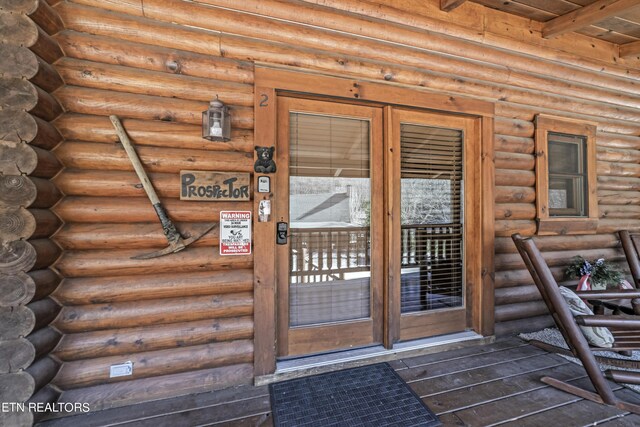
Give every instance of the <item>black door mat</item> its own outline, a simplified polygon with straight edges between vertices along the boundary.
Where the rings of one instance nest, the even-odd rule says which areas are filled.
[[[336,426],[392,426],[396,427],[415,426],[442,426],[436,416],[386,362],[376,364],[275,383],[269,385],[273,418],[275,427]]]

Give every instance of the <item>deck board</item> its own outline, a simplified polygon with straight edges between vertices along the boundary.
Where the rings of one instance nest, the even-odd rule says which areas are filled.
[[[590,389],[590,384],[582,367],[513,338],[488,345],[462,348],[446,352],[425,355],[393,361],[391,365],[439,417],[444,426],[537,426],[544,425],[583,426],[597,424],[606,427],[623,427],[640,425],[640,417],[614,408],[593,403],[550,387],[540,381],[541,376],[551,376]],[[235,388],[162,400],[41,422],[41,427],[74,426],[92,427],[121,426],[224,426],[239,427],[258,426],[273,427],[267,386],[240,386]],[[635,403],[640,403],[640,394],[614,384],[617,395]]]

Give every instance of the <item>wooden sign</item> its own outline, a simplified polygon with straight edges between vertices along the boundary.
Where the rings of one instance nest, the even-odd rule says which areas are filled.
[[[248,173],[229,173],[206,171],[191,171],[188,170],[180,172],[181,187],[180,200],[203,201],[246,201],[250,200],[249,189],[250,178]]]

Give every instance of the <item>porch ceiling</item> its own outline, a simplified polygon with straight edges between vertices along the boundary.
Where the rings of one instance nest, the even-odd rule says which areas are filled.
[[[640,55],[640,0],[469,0],[467,1],[540,22],[542,26],[542,33],[545,38],[550,38],[569,32],[574,32],[613,43],[619,47],[620,57],[631,57]],[[441,0],[441,9],[449,11],[463,4],[466,0]]]

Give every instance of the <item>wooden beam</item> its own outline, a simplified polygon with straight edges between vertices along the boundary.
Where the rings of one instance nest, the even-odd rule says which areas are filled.
[[[640,41],[635,41],[637,42],[633,42],[620,45],[619,50],[619,56],[622,58],[632,57],[633,56],[640,55]]]
[[[550,38],[585,27],[621,13],[628,9],[638,6],[638,0],[600,0],[592,4],[557,17],[545,23],[543,27],[542,34],[544,38]]]
[[[463,4],[466,0],[440,0],[440,9],[446,12],[449,12]]]

